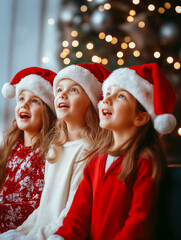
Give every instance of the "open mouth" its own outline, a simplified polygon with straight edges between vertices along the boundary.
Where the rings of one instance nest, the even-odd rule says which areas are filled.
[[[105,109],[102,110],[103,116],[111,115],[113,114],[109,111]]]
[[[30,115],[26,113],[22,113],[24,112],[20,113],[20,118],[23,119],[30,119]]]
[[[59,105],[58,103],[58,108],[62,109],[66,108],[70,108],[69,107],[68,105],[64,103],[60,103]]]

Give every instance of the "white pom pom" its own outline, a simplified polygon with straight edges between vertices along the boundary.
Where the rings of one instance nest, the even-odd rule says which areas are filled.
[[[15,95],[15,87],[8,82],[4,84],[2,88],[2,93],[4,97],[9,98],[13,98]]]
[[[158,115],[154,120],[154,128],[161,134],[167,134],[171,133],[174,129],[176,125],[177,122],[175,117],[173,116],[175,115],[169,114],[161,114],[163,115]]]

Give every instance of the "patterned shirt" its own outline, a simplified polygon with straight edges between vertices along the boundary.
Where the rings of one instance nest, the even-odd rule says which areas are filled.
[[[13,150],[8,160],[6,171],[6,178],[2,188],[0,192],[0,233],[7,231],[7,230],[16,228],[23,223],[26,219],[39,205],[41,194],[43,189],[44,183],[45,162],[41,160],[41,155],[40,150],[41,149],[37,148],[31,152],[31,147],[25,147],[21,139],[13,148]]]

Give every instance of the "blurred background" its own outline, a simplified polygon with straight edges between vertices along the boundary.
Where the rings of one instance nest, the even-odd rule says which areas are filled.
[[[181,18],[181,4],[180,0],[154,0],[150,1],[130,0],[23,0],[0,0],[0,89],[5,82],[10,81],[17,72],[24,68],[32,66],[37,66],[47,68],[57,72],[62,68],[71,64],[75,64],[85,62],[97,62],[101,63],[111,70],[121,67],[127,67],[147,63],[154,62],[158,63],[169,79],[177,94],[177,101],[174,113],[177,119],[177,125],[173,133],[163,137],[164,145],[169,163],[181,163],[181,30],[180,26]],[[0,109],[1,113],[0,122],[0,135],[7,128],[14,118],[14,113],[15,99],[5,99],[0,93]]]

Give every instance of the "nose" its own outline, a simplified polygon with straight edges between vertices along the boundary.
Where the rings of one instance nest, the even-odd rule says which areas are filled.
[[[59,95],[58,97],[62,99],[66,99],[67,97],[66,91],[62,91]]]
[[[21,108],[29,109],[27,108],[29,108],[28,101],[24,101],[21,106]]]
[[[112,103],[110,96],[108,96],[104,98],[102,102],[104,104],[106,104],[111,105]]]

